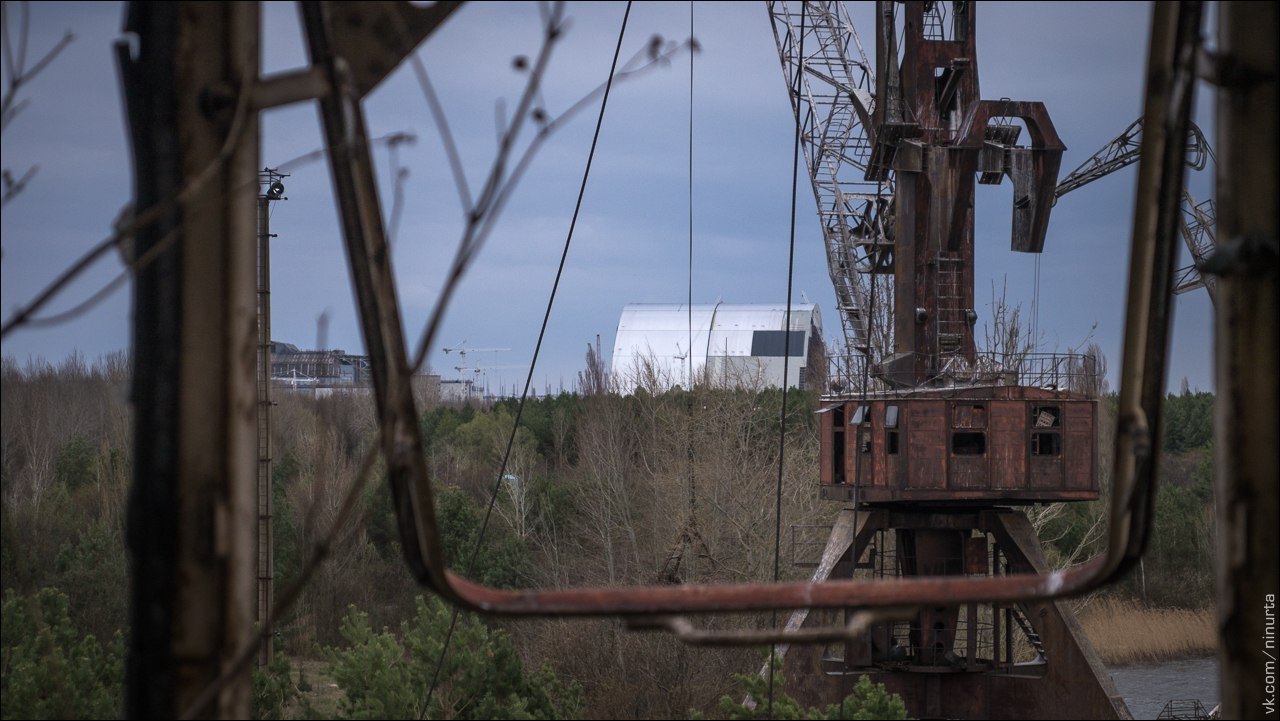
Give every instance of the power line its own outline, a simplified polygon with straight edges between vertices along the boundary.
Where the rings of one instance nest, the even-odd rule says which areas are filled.
[[[524,410],[537,361],[546,331],[580,211],[597,145],[604,116],[631,7],[630,0],[626,8],[604,92],[590,149],[574,210],[555,278],[550,294],[520,400],[501,464],[477,538],[468,563],[468,576],[473,572],[508,464],[511,452]],[[459,611],[456,605],[452,611],[450,625],[441,649],[432,680],[421,709],[419,719],[424,719],[438,682],[444,659],[448,651],[456,625]]]
[[[781,505],[784,466],[791,335],[791,319],[798,180],[798,171],[802,128],[799,113],[796,113],[795,138],[793,148],[793,170],[791,200],[787,287],[784,333],[784,347],[783,376],[779,434],[779,447],[778,470],[775,498],[775,537],[773,582],[778,583],[780,575]],[[770,646],[768,669],[768,717],[773,718],[775,675],[774,669],[777,647],[776,643]],[[799,92],[804,62],[803,48],[808,3],[802,3],[799,51],[799,60],[796,71],[795,92]],[[777,628],[777,609],[772,612],[771,626]]]

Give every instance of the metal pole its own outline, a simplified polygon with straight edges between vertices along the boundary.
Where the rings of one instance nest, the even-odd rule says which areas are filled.
[[[260,625],[268,619],[273,603],[273,584],[274,572],[272,514],[272,475],[271,380],[272,374],[270,304],[270,207],[273,185],[277,176],[273,171],[264,170],[260,178],[260,193],[258,197],[257,280],[258,318],[257,393],[258,397],[257,428],[258,450],[257,501],[257,601],[255,619]],[[258,661],[260,667],[267,667],[273,659],[273,645],[271,637],[263,641]]]

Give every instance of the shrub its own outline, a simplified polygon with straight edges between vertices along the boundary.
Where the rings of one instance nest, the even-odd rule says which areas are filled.
[[[720,706],[727,719],[813,719],[824,720],[847,719],[906,719],[905,705],[900,697],[887,691],[883,684],[873,683],[866,674],[859,678],[851,693],[839,704],[831,704],[824,708],[815,707],[805,708],[781,689],[785,684],[781,669],[781,659],[775,655],[772,660],[774,689],[772,704],[765,702],[769,695],[768,679],[758,674],[735,674],[734,678],[743,691],[736,697],[746,701],[739,701],[724,695],[720,700]],[[691,717],[698,718],[697,712],[690,712]]]
[[[0,696],[3,700],[1,716],[5,719],[85,718],[116,718],[122,710],[122,670],[123,640],[119,632],[105,649],[92,635],[81,636],[71,622],[67,597],[56,589],[47,588],[31,596],[21,597],[6,589],[0,625],[0,644],[3,648],[3,669],[0,675]]]
[[[329,674],[346,694],[340,708],[348,718],[416,718],[431,684],[440,651],[450,625],[451,610],[443,602],[417,598],[415,619],[401,625],[399,637],[386,629],[379,632],[370,627],[367,614],[351,606],[340,630],[349,647],[322,649]],[[427,717],[465,719],[540,719],[580,717],[583,704],[581,688],[575,683],[564,685],[547,665],[534,674],[527,674],[508,635],[463,614],[458,618]]]

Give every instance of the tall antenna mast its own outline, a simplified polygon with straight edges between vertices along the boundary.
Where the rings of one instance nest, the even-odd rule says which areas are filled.
[[[257,387],[258,405],[257,421],[258,455],[257,501],[258,511],[257,536],[257,599],[255,619],[261,624],[269,615],[273,602],[273,586],[274,568],[272,522],[272,485],[271,386],[272,368],[270,314],[270,239],[276,236],[270,232],[271,201],[286,200],[282,179],[289,176],[265,167],[259,174],[258,217],[257,311],[258,319]],[[273,658],[273,644],[269,637],[264,641],[259,654],[259,667],[267,667]]]

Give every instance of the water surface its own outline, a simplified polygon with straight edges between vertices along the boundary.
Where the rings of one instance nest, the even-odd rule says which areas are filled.
[[[1167,702],[1174,699],[1198,699],[1209,711],[1221,701],[1218,679],[1218,664],[1215,657],[1205,658],[1146,665],[1117,666],[1108,668],[1117,689],[1126,702],[1134,719],[1156,719]]]

